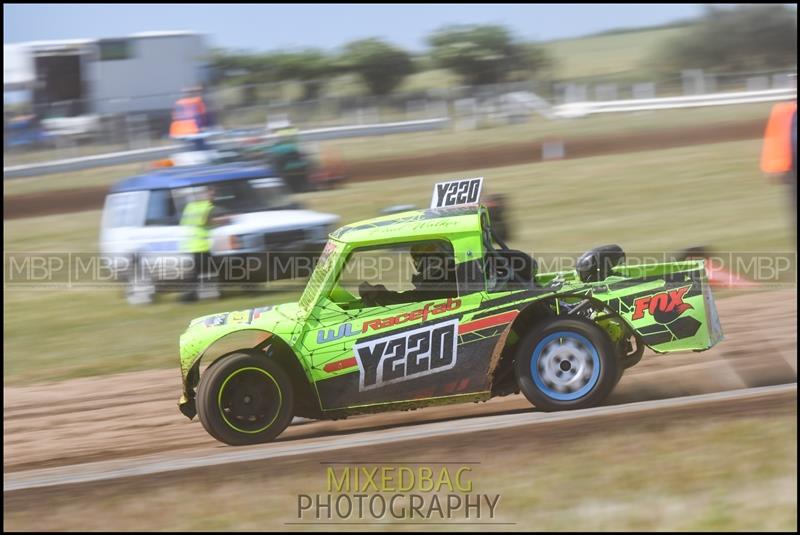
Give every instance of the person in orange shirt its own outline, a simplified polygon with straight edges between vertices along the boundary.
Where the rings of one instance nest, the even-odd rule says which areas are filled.
[[[172,117],[172,122],[170,128],[170,137],[176,138],[200,133],[207,125],[207,110],[199,88],[193,88],[185,91],[185,96],[175,102]]]
[[[764,173],[777,178],[782,182],[790,185],[793,206],[794,224],[792,228],[796,228],[797,182],[797,126],[796,122],[797,102],[782,102],[773,106],[766,128],[761,157],[761,169]]]

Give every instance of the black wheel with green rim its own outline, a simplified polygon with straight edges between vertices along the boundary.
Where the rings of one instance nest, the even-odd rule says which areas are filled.
[[[199,419],[207,432],[220,441],[230,445],[244,445],[268,442],[276,438],[291,422],[294,402],[291,381],[279,364],[260,354],[234,353],[216,362],[201,376],[197,392],[197,406]]]

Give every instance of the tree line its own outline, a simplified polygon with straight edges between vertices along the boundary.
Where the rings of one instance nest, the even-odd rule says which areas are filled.
[[[389,94],[398,88],[409,75],[433,68],[443,68],[455,73],[465,85],[479,85],[531,79],[544,76],[556,66],[554,60],[541,45],[520,39],[507,28],[499,25],[451,25],[439,29],[427,37],[429,50],[426,54],[416,55],[377,37],[351,41],[337,51],[325,51],[314,48],[253,54],[216,50],[210,63],[217,80],[240,84],[259,84],[284,81],[303,81],[303,99],[316,98],[330,79],[343,74],[353,74],[359,77],[370,94],[378,96]],[[703,15],[689,24],[680,38],[666,42],[651,60],[660,68],[654,70],[672,75],[684,68],[703,68],[718,72],[729,72],[786,67],[797,63],[797,42],[796,9],[781,5],[743,5],[734,7],[708,7]]]
[[[451,70],[469,85],[496,83],[509,80],[534,77],[544,68],[551,64],[551,60],[540,46],[520,40],[506,28],[498,25],[446,26],[430,35],[427,40],[431,50],[429,55],[416,55],[377,37],[356,40],[346,44],[337,52],[328,52],[314,48],[253,54],[216,50],[212,58],[212,68],[219,78],[242,84],[255,84],[290,80],[303,82],[305,98],[315,98],[329,79],[342,74],[358,75],[371,95],[386,95],[395,90],[409,75],[435,66]]]

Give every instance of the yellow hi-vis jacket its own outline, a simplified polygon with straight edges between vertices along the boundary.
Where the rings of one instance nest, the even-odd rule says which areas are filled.
[[[185,240],[183,244],[183,249],[185,252],[198,253],[204,253],[210,251],[211,245],[210,235],[208,225],[210,215],[213,208],[212,202],[205,200],[192,201],[187,204],[183,212],[180,223],[181,226],[192,227],[190,233]]]

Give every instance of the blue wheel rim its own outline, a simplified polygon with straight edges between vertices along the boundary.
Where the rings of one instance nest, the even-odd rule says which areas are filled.
[[[598,352],[594,345],[583,335],[569,331],[556,331],[539,341],[533,351],[530,366],[531,376],[538,389],[549,398],[559,401],[573,401],[579,399],[587,394],[595,387],[599,380],[601,365]],[[562,360],[570,361],[570,369],[565,371],[560,367],[553,373],[553,365],[559,365]],[[575,369],[573,378],[564,377]],[[580,363],[580,367],[573,367],[576,361]],[[556,377],[560,369],[562,372],[560,377]],[[576,358],[572,359],[565,358],[571,356]]]

